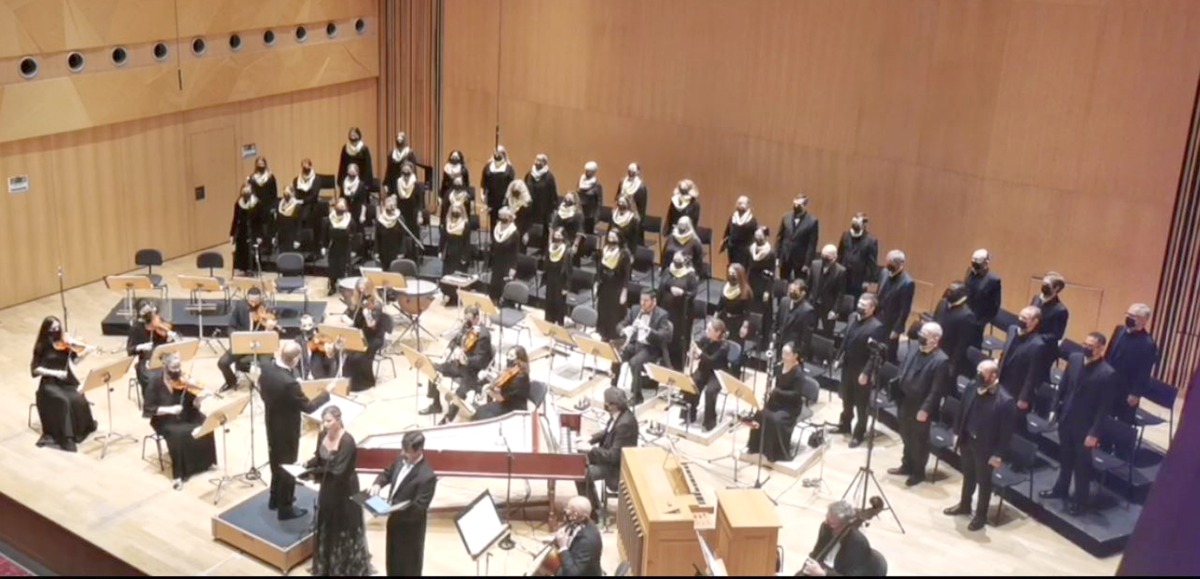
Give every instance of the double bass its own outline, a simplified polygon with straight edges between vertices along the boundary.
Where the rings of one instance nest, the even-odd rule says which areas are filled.
[[[856,511],[854,517],[843,526],[821,550],[817,552],[816,556],[807,559],[818,564],[826,570],[831,570],[824,563],[830,552],[839,545],[850,532],[862,526],[883,511],[885,507],[884,501],[878,495],[869,499],[870,507]],[[803,568],[794,575],[803,577]]]

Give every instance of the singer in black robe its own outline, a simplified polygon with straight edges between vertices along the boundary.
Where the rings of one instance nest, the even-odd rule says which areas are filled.
[[[299,234],[302,224],[303,208],[299,203],[295,202],[294,197],[290,201],[286,193],[284,198],[280,201],[276,215],[276,228],[277,242],[276,247],[279,253],[301,251],[298,246]]]
[[[561,325],[567,315],[566,295],[569,290],[569,283],[572,273],[572,256],[570,246],[563,239],[560,245],[552,243],[544,255],[542,267],[545,286],[545,321]]]
[[[626,304],[621,302],[631,275],[631,256],[620,240],[616,231],[607,234],[605,248],[600,250],[597,258],[596,275],[596,309],[600,314],[596,329],[603,339],[610,341],[618,338],[617,324],[625,315]]]
[[[352,240],[357,230],[354,219],[349,213],[339,216],[335,213],[325,220],[324,240],[322,244],[327,260],[327,267],[328,289],[329,295],[334,295],[337,290],[337,284],[339,279],[346,277],[351,265]]]
[[[773,300],[772,292],[775,280],[775,254],[773,246],[766,239],[767,233],[766,228],[761,228],[762,243],[757,242],[751,245],[749,249],[750,260],[747,271],[753,294],[754,306],[755,311],[763,313],[763,319],[771,319]]]
[[[415,237],[420,235],[419,214],[425,206],[425,184],[417,180],[412,166],[406,165],[401,169],[400,178],[390,182],[390,193],[395,196],[402,222]],[[400,250],[406,257],[415,261],[422,255],[423,248],[413,241],[412,237],[400,229]],[[387,268],[391,261],[381,262],[381,267]]]
[[[481,181],[481,185],[484,190],[489,213],[490,223],[494,227],[498,220],[499,210],[503,206],[508,187],[515,179],[515,172],[502,147],[498,147],[494,157],[483,167]]]
[[[301,203],[300,207],[302,228],[311,231],[312,243],[318,239],[321,228],[322,219],[329,213],[329,203],[320,199],[321,184],[320,178],[312,167],[311,160],[305,159],[302,163],[301,173],[292,180],[292,186],[295,196]],[[304,249],[311,250],[311,246]]]
[[[617,189],[616,195],[618,200],[622,197],[629,197],[633,203],[632,209],[635,210],[640,218],[644,218],[646,214],[648,206],[648,189],[641,178],[640,167],[637,163],[631,163],[627,170],[627,174],[622,179]]]
[[[234,209],[230,232],[230,236],[233,243],[233,270],[248,273],[256,270],[253,249],[262,239],[265,233],[264,225],[265,221],[263,214],[264,208],[261,200],[251,193],[246,193],[247,189],[243,189],[243,193],[234,204]]]
[[[465,158],[460,150],[452,150],[447,158],[447,162],[443,167],[441,184],[440,182],[439,198],[445,199],[456,178],[461,178],[461,187],[469,188],[471,184],[469,170],[464,161]]]
[[[471,226],[466,216],[452,217],[445,222],[445,228],[440,238],[441,250],[444,272],[448,274],[454,272],[467,272],[470,268],[471,254],[472,250],[470,236]]]
[[[551,217],[559,202],[557,184],[553,173],[548,166],[548,159],[543,155],[538,155],[534,166],[524,179],[530,193],[532,202],[531,209],[533,222],[541,224],[547,232],[550,227]]]
[[[694,184],[689,180],[684,180],[679,183],[673,192],[669,203],[664,227],[664,231],[672,231],[682,217],[688,217],[693,227],[699,224],[701,209],[695,190]]]
[[[40,378],[35,400],[43,435],[37,440],[37,447],[54,446],[64,451],[75,452],[78,445],[97,429],[97,424],[92,415],[88,401],[79,389],[80,384],[69,363],[80,357],[71,350],[57,348],[54,343],[62,338],[62,327],[57,318],[51,316],[44,319],[34,346],[31,364],[31,376]],[[66,372],[64,377],[54,376],[48,372]]]
[[[577,202],[575,194],[569,192],[551,218],[551,229],[562,229],[566,241],[577,249],[579,237],[584,227],[584,218]]]
[[[348,142],[341,148],[337,176],[337,182],[340,186],[344,181],[348,173],[349,165],[354,164],[358,166],[360,173],[360,177],[368,187],[372,182],[375,176],[370,148],[361,138],[361,133],[357,127],[351,127],[348,136]]]
[[[723,321],[731,335],[737,336],[753,305],[753,291],[748,283],[744,282],[745,270],[736,264],[732,264],[717,304],[717,318]]]
[[[852,223],[851,229],[844,232],[838,245],[838,260],[846,269],[846,293],[853,296],[855,301],[864,293],[866,284],[877,281],[879,277],[878,254],[879,243],[875,236],[866,230],[867,222],[865,215],[859,214]]]
[[[197,396],[186,389],[176,390],[168,385],[163,372],[156,372],[152,375],[143,408],[143,415],[149,418],[151,427],[166,442],[171,460],[172,478],[185,483],[191,476],[207,471],[216,464],[217,456],[214,436],[211,432],[200,438],[195,438],[192,434],[195,429],[203,424],[206,418],[197,405]],[[181,405],[183,411],[178,414],[159,414],[159,408]]]
[[[247,178],[247,183],[251,188],[252,193],[260,202],[261,217],[263,222],[264,244],[269,246],[275,234],[276,221],[279,198],[279,191],[276,178],[267,167],[267,160],[263,157],[259,157],[256,161],[256,171]]]
[[[386,165],[383,183],[391,187],[395,186],[396,180],[400,178],[403,165],[409,164],[414,168],[418,165],[418,159],[416,153],[411,147],[405,134],[401,132],[397,136],[395,145],[386,159]]]
[[[399,258],[406,236],[400,224],[402,217],[399,211],[393,212],[389,211],[385,208],[376,215],[375,232],[376,246],[379,257],[379,267],[387,270],[393,261]]]
[[[751,261],[750,247],[754,242],[755,233],[758,228],[758,221],[749,208],[749,201],[743,197],[738,200],[738,207],[727,222],[721,246],[721,250],[728,253],[730,263],[737,263],[748,269]],[[745,210],[742,212],[743,200],[745,200]]]
[[[598,215],[598,211],[603,199],[603,186],[596,177],[597,166],[592,161],[585,165],[585,173],[581,175],[576,193],[583,216],[583,232],[589,234],[595,234],[595,226]]]
[[[618,233],[631,254],[635,252],[637,247],[643,245],[643,236],[640,219],[635,208],[631,207],[632,200],[622,197],[613,213],[612,220],[612,229]]]
[[[673,335],[667,348],[672,365],[678,371],[684,363],[684,354],[691,338],[691,322],[692,306],[699,283],[699,278],[689,265],[678,267],[673,262],[661,279],[658,290],[658,302],[661,308],[667,311],[673,330]],[[681,289],[681,295],[676,296],[673,289]]]
[[[492,300],[497,303],[502,296],[505,285],[512,278],[510,274],[515,268],[520,248],[520,234],[513,220],[512,214],[506,210],[501,215],[501,222],[493,231],[493,241],[490,249],[491,263],[491,269],[489,281],[489,293]]]
[[[802,392],[805,377],[791,347],[783,348],[785,360],[791,358],[791,367],[786,360],[774,387],[768,395],[764,408],[751,419],[760,426],[750,430],[746,452],[754,454],[761,452],[767,460],[774,462],[789,460],[792,456],[791,437],[805,402]]]
[[[366,540],[362,508],[350,498],[361,491],[356,470],[357,452],[355,439],[343,429],[336,450],[331,451],[326,443],[327,432],[323,429],[318,437],[316,450],[313,457],[305,463],[306,477],[320,483],[314,527],[313,576],[367,576],[371,574],[371,558]]]

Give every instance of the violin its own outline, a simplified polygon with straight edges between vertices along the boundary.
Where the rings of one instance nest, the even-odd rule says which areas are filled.
[[[62,338],[54,341],[52,346],[59,351],[70,351],[75,354],[80,355],[84,354],[91,346],[82,342],[77,341],[67,337]]]
[[[250,310],[251,327],[268,330],[277,329],[277,318],[275,313],[267,309],[263,303]]]
[[[174,332],[172,328],[172,325],[162,320],[158,313],[154,313],[149,326],[151,333],[167,341],[172,341]]]
[[[317,354],[321,354],[330,357],[335,353],[333,351],[336,346],[336,341],[328,336],[319,333],[315,333],[308,341],[308,345],[310,353]]]
[[[173,380],[168,377],[164,376],[164,381],[172,391],[180,394],[189,393],[201,398],[209,396],[219,396],[215,392],[200,385],[193,380],[190,375],[184,375],[177,381]]]
[[[522,371],[520,364],[515,364],[508,367],[497,376],[489,386],[481,391],[480,395],[481,403],[496,393],[502,393]]]

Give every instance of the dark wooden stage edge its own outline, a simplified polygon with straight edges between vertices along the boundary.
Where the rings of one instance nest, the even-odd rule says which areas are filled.
[[[4,494],[0,494],[0,540],[46,570],[58,575],[71,576],[147,576],[144,572]]]

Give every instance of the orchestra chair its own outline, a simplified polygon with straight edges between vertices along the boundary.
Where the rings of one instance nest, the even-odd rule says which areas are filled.
[[[952,450],[954,446],[954,440],[953,427],[961,411],[961,403],[958,399],[951,397],[944,397],[942,403],[938,419],[931,425],[930,434],[930,445],[933,450]],[[941,456],[934,452],[935,464],[932,480],[936,481],[940,464]]]
[[[570,307],[575,307],[579,305],[594,305],[594,296],[592,292],[596,282],[596,276],[593,271],[589,271],[579,268],[572,269],[572,271],[568,286],[568,292],[566,298],[566,304]]]
[[[798,427],[803,422],[808,422],[813,426],[810,421],[815,413],[811,406],[817,402],[819,397],[820,387],[817,381],[811,377],[805,375],[801,385],[802,407],[796,422]],[[789,460],[795,459],[804,443],[801,439],[805,429],[793,426],[792,430],[786,434],[786,440],[790,441],[789,454]]]
[[[631,270],[631,280],[648,289],[652,289],[656,288],[655,279],[655,252],[650,248],[643,245],[637,247],[634,251]]]
[[[133,392],[138,408],[141,409],[143,405],[142,398],[142,390],[136,378],[131,378],[128,380],[127,399],[130,399],[130,392]]]
[[[1061,383],[1066,364],[1069,360],[1071,355],[1077,353],[1083,355],[1086,359],[1087,355],[1082,345],[1070,339],[1063,339],[1057,346],[1057,351],[1058,359],[1051,368],[1050,373],[1050,379],[1051,383],[1057,385]]]
[[[1018,316],[1011,311],[1001,308],[997,313],[993,320],[989,323],[989,334],[984,337],[982,344],[982,350],[989,353],[995,352],[1003,350],[1006,340],[1008,329],[1017,324]],[[996,337],[996,330],[1005,335],[1004,337]]]
[[[33,417],[37,407],[36,403],[30,403],[28,410],[27,424],[30,430],[37,432],[39,430],[33,426]]]
[[[711,265],[713,261],[712,245],[713,231],[711,227],[696,226],[695,229],[697,236],[707,254],[706,264],[707,268],[707,273],[701,278],[706,280],[711,278]]]
[[[514,280],[506,283],[501,296],[501,306],[496,315],[489,317],[492,323],[506,329],[517,329],[518,343],[522,332],[529,334],[532,340],[530,327],[522,325],[527,314],[521,309],[530,304],[530,290],[527,284],[519,280]]]
[[[1168,449],[1174,430],[1174,424],[1175,404],[1178,393],[1178,389],[1152,377],[1149,382],[1149,386],[1141,400],[1149,401],[1169,411],[1169,415],[1167,420],[1149,412],[1139,406],[1136,410],[1135,417],[1136,426],[1142,427],[1143,431],[1147,427],[1168,423]]]
[[[611,226],[613,222],[613,216],[614,208],[610,206],[601,205],[598,209],[597,217],[596,221],[597,225],[603,224],[607,227]]]
[[[1059,393],[1058,388],[1049,383],[1042,383],[1035,390],[1031,411],[1026,414],[1026,423],[1028,431],[1031,435],[1040,435],[1057,429],[1057,425],[1050,422],[1050,415],[1057,403]]]
[[[164,262],[162,252],[156,249],[140,249],[135,254],[135,265],[147,268],[146,276],[150,281],[152,286],[162,294],[162,300],[167,301],[169,297],[169,290],[161,275],[153,273],[153,266],[162,266]]]
[[[728,367],[730,370],[730,374],[739,380],[743,380],[742,363],[741,365],[743,350],[740,344],[732,340],[725,341],[729,347],[727,354]],[[725,415],[725,410],[730,397],[722,389],[721,393],[723,396],[721,415]],[[696,387],[702,387],[698,383]]]
[[[641,229],[644,234],[654,234],[655,238],[655,242],[653,246],[649,245],[649,239],[644,236],[643,246],[652,249],[652,251],[662,245],[663,240],[662,238],[663,218],[660,216],[653,216],[647,214],[641,218]]]
[[[843,294],[839,299],[837,306],[834,307],[837,315],[832,332],[834,338],[839,340],[843,338],[848,327],[850,314],[854,312],[856,308],[856,304],[854,296],[849,294]]]
[[[597,253],[599,249],[599,239],[597,235],[591,234],[582,234],[581,239],[580,248],[578,253],[579,263],[579,268],[586,268],[594,273],[598,265]]]
[[[896,402],[893,400],[890,392],[891,388],[891,383],[899,377],[900,371],[898,366],[889,362],[884,362],[878,373],[879,384],[873,388],[875,392],[874,398],[869,402],[873,411],[876,409],[881,410],[896,406]]]
[[[1092,450],[1092,465],[1100,474],[1100,482],[1103,487],[1109,472],[1124,468],[1128,469],[1128,474],[1130,501],[1133,491],[1133,475],[1134,461],[1140,441],[1136,427],[1110,416],[1102,420],[1098,447]]]
[[[415,262],[406,258],[399,258],[392,261],[388,266],[388,272],[395,273],[402,275],[406,278],[417,278],[417,267]]]
[[[152,433],[143,437],[142,446],[141,457],[143,461],[147,461],[146,452],[147,442],[152,441],[154,442],[156,446],[158,463],[161,471],[165,471],[165,466],[162,449],[162,445],[164,440],[160,435],[153,431]]]
[[[518,254],[515,266],[515,275],[514,279],[524,282],[531,290],[539,287],[540,283],[538,277],[538,261],[535,257],[524,254]]]
[[[601,479],[594,482],[596,493],[599,498],[601,504],[597,506],[602,532],[607,533],[611,532],[610,518],[608,510],[610,500],[618,498],[619,493],[617,488],[611,488],[607,485],[606,480]]]
[[[199,254],[196,259],[196,265],[197,269],[208,269],[208,273],[209,277],[215,278],[224,293],[226,305],[230,298],[230,292],[225,282],[225,278],[215,274],[215,270],[223,270],[225,266],[223,255],[217,252],[210,251]]]
[[[581,304],[574,307],[570,314],[570,319],[575,325],[587,330],[595,331],[598,322],[599,314],[595,309],[585,304]]]
[[[833,339],[813,332],[810,338],[809,355],[811,362],[805,361],[805,368],[811,376],[822,377],[832,381],[833,364],[836,357],[836,347]],[[829,393],[829,402],[833,401],[834,388]],[[816,369],[815,373],[812,369]]]
[[[303,313],[307,315],[308,301],[307,285],[304,274],[304,268],[305,264],[303,255],[295,252],[285,252],[279,254],[276,260],[277,276],[275,281],[277,293],[293,294],[298,292],[303,295]]]
[[[1004,495],[999,491],[1010,489],[1023,483],[1028,483],[1028,499],[1033,502],[1033,469],[1036,463],[1037,445],[1022,436],[1014,435],[1011,439],[1006,459],[1000,468],[993,471],[992,475],[994,491],[993,495],[999,497],[999,504],[993,521],[993,525],[997,524],[1004,505]]]

